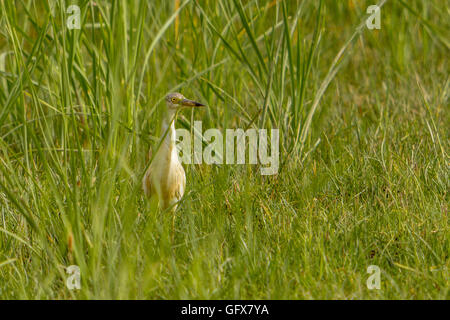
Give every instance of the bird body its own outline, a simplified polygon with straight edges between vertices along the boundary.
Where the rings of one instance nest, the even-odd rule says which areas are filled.
[[[204,106],[197,102],[187,99],[182,95],[178,93],[173,93],[166,96],[166,103],[167,107],[163,119],[161,130],[161,141],[152,161],[143,178],[143,187],[145,195],[151,198],[158,200],[159,206],[162,210],[170,209],[175,212],[178,203],[184,195],[186,181],[185,172],[181,164],[176,146],[176,139],[175,120],[178,110],[182,107],[187,107]]]
[[[176,203],[181,199],[184,194],[186,178],[185,177],[185,172],[179,159],[175,144],[175,127],[173,121],[168,129],[164,124],[162,127],[162,135],[166,134],[166,135],[157,151],[153,160],[145,174],[143,184],[143,188],[146,195],[150,197],[156,194],[161,208],[165,209],[172,206],[176,207]],[[167,134],[164,132],[168,130]]]

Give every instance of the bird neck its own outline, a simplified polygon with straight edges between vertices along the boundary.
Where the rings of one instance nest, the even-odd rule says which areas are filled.
[[[161,130],[161,136],[163,139],[163,144],[168,145],[166,146],[171,146],[175,145],[176,139],[175,121],[176,115],[176,111],[172,109],[168,108],[167,107],[163,116]]]

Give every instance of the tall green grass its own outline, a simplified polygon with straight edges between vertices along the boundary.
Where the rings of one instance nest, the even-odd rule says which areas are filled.
[[[0,298],[51,299],[259,298],[286,299],[449,298],[448,153],[448,73],[448,0],[386,1],[381,10],[381,30],[367,30],[364,25],[370,1],[136,1],[0,1]],[[186,165],[187,191],[175,216],[151,213],[139,184],[148,162],[147,150],[157,142],[156,122],[166,94],[175,90],[210,105],[205,111],[183,112],[176,126],[190,128],[194,120],[203,120],[203,128],[276,128],[280,130],[280,170],[277,176],[262,177],[254,165]],[[82,290],[67,290],[65,267],[74,264],[80,266]],[[66,26],[68,5],[77,3],[81,9],[81,30],[69,30]],[[381,267],[382,290],[367,290],[368,265]]]

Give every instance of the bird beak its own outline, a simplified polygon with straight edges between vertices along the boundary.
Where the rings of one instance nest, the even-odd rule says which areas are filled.
[[[187,99],[183,99],[180,104],[183,106],[188,107],[200,107],[205,106],[205,105],[195,101]]]

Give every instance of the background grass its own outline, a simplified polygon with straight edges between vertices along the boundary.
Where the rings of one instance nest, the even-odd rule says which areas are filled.
[[[0,299],[89,299],[93,298],[172,299],[184,298],[223,299],[449,299],[449,229],[448,220],[449,64],[449,0],[387,0],[381,10],[381,30],[368,30],[363,24],[370,1],[265,1],[259,0],[201,1],[64,1],[0,0]],[[277,176],[261,176],[257,165],[186,165],[187,191],[172,226],[172,215],[151,214],[139,184],[147,163],[146,152],[157,140],[156,123],[166,92],[177,91],[210,105],[207,110],[182,113],[176,126],[190,128],[194,120],[203,120],[203,128],[279,128],[281,167]],[[65,268],[75,263],[81,269],[82,290],[67,290]],[[66,29],[67,7],[73,3],[81,6],[81,30]],[[368,265],[381,267],[381,290],[367,290]]]

